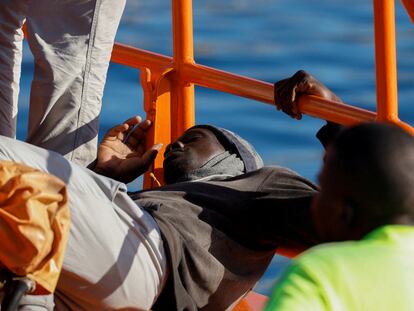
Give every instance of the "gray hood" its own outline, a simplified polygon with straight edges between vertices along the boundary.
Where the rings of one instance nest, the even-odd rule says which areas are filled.
[[[225,179],[256,170],[263,167],[263,161],[251,144],[236,134],[228,130],[210,125],[197,125],[191,128],[202,128],[210,130],[215,135],[226,151],[212,158],[201,167],[180,178],[180,181],[208,180],[215,179],[213,180]]]

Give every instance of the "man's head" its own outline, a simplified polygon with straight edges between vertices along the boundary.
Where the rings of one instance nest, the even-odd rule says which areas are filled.
[[[359,239],[372,230],[386,224],[414,224],[414,138],[396,126],[376,123],[368,123],[355,126],[344,130],[328,148],[325,157],[325,164],[319,176],[321,191],[314,201],[312,209],[315,226],[321,238],[328,241],[337,240]]]
[[[167,146],[164,156],[164,169],[165,183],[170,184],[179,181],[186,181],[217,175],[229,177],[234,176],[260,168],[263,164],[261,159],[257,154],[252,146],[239,136],[227,130],[209,125],[198,125],[189,129],[179,138],[174,142]]]

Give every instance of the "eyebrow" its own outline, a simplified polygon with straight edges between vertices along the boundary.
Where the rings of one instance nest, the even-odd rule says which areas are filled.
[[[204,131],[200,129],[192,129],[189,131],[185,132],[183,136],[191,135],[195,134],[199,134],[203,136],[207,136],[205,132],[206,131]]]

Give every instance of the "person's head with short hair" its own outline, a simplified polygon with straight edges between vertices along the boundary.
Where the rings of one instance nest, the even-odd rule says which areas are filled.
[[[335,241],[355,239],[359,239],[377,227],[388,224],[414,224],[414,139],[411,135],[394,125],[379,123],[366,123],[345,129],[328,148],[325,157],[325,164],[319,176],[321,191],[314,200],[312,208],[312,214],[316,229],[322,240],[327,241]]]
[[[164,177],[167,184],[178,182],[213,178],[222,179],[240,175],[261,168],[263,164],[262,160],[253,147],[245,140],[231,131],[210,125],[198,125],[189,129],[179,138],[174,142],[167,146],[164,156]]]

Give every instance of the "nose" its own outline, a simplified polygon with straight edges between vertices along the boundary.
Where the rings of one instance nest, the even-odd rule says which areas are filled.
[[[177,140],[171,144],[170,145],[172,150],[179,149],[180,149],[184,148],[184,143],[183,143],[179,140]]]
[[[171,151],[174,150],[178,149],[182,149],[184,148],[184,144],[179,140],[176,140],[176,141],[170,144],[166,147],[165,154],[166,154]]]

